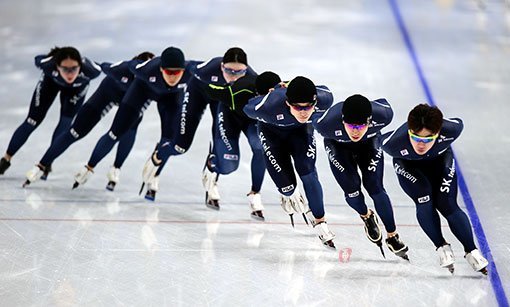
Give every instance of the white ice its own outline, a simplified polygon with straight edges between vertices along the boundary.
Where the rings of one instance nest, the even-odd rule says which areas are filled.
[[[317,167],[323,188],[329,225],[336,234],[337,252],[324,249],[312,228],[300,221],[293,230],[280,206],[274,184],[267,175],[262,190],[267,222],[250,221],[246,195],[250,188],[248,144],[242,136],[242,162],[237,172],[220,178],[221,209],[218,213],[204,207],[200,175],[209,142],[210,116],[206,112],[190,152],[170,160],[164,172],[156,202],[148,202],[138,195],[142,166],[159,136],[159,123],[154,105],[147,111],[134,148],[123,168],[116,192],[105,191],[106,173],[114,158],[112,153],[97,167],[94,177],[84,186],[71,191],[74,173],[86,162],[97,139],[109,128],[115,109],[82,141],[74,145],[53,164],[54,171],[46,182],[37,182],[25,190],[21,188],[25,174],[45,152],[58,117],[59,103],[55,102],[44,122],[13,159],[11,168],[0,179],[0,306],[491,306],[504,305],[510,292],[509,197],[510,142],[508,116],[510,112],[510,3],[502,0],[438,0],[434,1],[396,0],[433,99],[446,116],[463,118],[466,129],[453,147],[498,271],[487,277],[472,271],[463,257],[463,249],[443,221],[445,234],[457,257],[455,275],[439,267],[435,249],[416,222],[414,203],[401,191],[386,157],[386,188],[393,202],[399,233],[410,249],[410,264],[394,256],[386,248],[386,258],[365,238],[361,221],[347,204],[330,171],[320,137]],[[222,54],[232,45],[246,49],[250,63],[257,71],[276,70],[285,80],[301,74],[331,88],[337,102],[356,92],[373,99],[385,96],[395,108],[395,119],[387,131],[401,125],[410,109],[427,98],[391,7],[391,1],[348,0],[212,1],[197,0],[49,1],[0,1],[0,142],[2,155],[16,127],[24,120],[39,73],[33,64],[33,57],[55,46],[73,45],[92,60],[117,62],[147,49],[158,54],[170,44],[184,49],[187,58],[205,60]],[[90,94],[100,82],[93,80]],[[458,202],[467,211],[460,193]],[[500,284],[504,292],[493,291]],[[339,257],[351,252],[350,259]]]

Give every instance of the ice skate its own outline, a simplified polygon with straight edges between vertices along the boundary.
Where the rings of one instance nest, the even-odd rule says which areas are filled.
[[[112,191],[113,191],[120,178],[120,169],[113,166],[112,165],[108,173],[107,174],[108,182],[106,188],[107,190]]]
[[[75,181],[73,185],[73,189],[77,188],[80,185],[82,185],[86,183],[89,178],[93,173],[93,169],[86,165],[77,173],[76,173],[74,177]]]
[[[304,219],[306,223],[306,224],[310,225],[310,223],[312,227],[315,227],[317,223],[315,218],[311,210],[309,210],[303,214]]]
[[[213,166],[211,162],[214,156],[213,154],[209,154],[204,167],[202,175],[202,180],[203,186],[205,190],[205,203],[207,207],[216,210],[220,209],[219,203],[220,197],[217,185],[217,181],[219,176],[216,172],[212,172],[211,170]]]
[[[23,188],[38,180],[42,177],[44,173],[46,168],[43,166],[39,164],[36,165],[26,173],[26,180],[22,186]]]
[[[147,186],[147,191],[144,199],[152,200],[152,202],[155,198],[155,192],[158,190],[151,189],[150,185],[154,180],[156,176],[156,172],[161,164],[161,162],[154,161],[157,154],[157,149],[151,155],[144,165],[142,172],[142,184],[140,189],[139,194],[141,194],[146,184]],[[159,183],[159,178],[158,180],[157,186]]]
[[[446,244],[436,249],[437,252],[439,256],[440,266],[446,268],[453,274],[454,272],[454,266],[455,258],[450,244],[446,243]]]
[[[284,211],[289,215],[291,222],[292,227],[294,227],[294,219],[293,217],[294,213],[298,213],[302,214],[306,223],[307,221],[305,213],[309,211],[308,205],[306,201],[303,196],[302,196],[297,186],[292,195],[289,196],[281,195],[281,205]]]
[[[373,211],[369,209],[369,216],[365,218],[366,217],[361,217],[365,225],[364,224],[364,229],[367,237],[370,241],[378,246],[384,258],[385,258],[385,255],[382,246],[382,234],[378,219],[374,212]]]
[[[265,219],[263,215],[264,206],[263,206],[260,193],[252,192],[251,192],[247,194],[251,210],[251,217],[256,220],[264,221]]]
[[[10,161],[9,161],[3,157],[0,160],[0,175],[3,175],[8,168],[9,168],[11,164]]]
[[[144,165],[142,172],[142,178],[143,182],[147,184],[150,180],[156,176],[156,173],[158,169],[161,164],[161,162],[158,163],[158,162],[154,160],[157,152],[156,150],[149,158]]]
[[[151,180],[147,182],[147,189],[146,194],[144,198],[147,200],[152,201],[156,200],[155,199],[156,194],[159,189],[159,176],[156,176],[151,179]]]
[[[488,266],[488,262],[486,258],[482,255],[478,249],[475,249],[469,253],[466,254],[465,257],[468,262],[473,269],[474,271],[479,272],[485,275],[488,275],[487,266]]]
[[[332,249],[336,249],[333,240],[335,238],[335,234],[331,231],[329,229],[326,222],[324,221],[318,223],[313,227],[317,230],[319,238],[322,242],[325,247]]]
[[[44,167],[44,169],[43,174],[40,179],[46,181],[49,175],[49,174],[52,170],[52,169],[51,165]]]
[[[408,257],[407,253],[409,249],[407,245],[400,239],[398,234],[395,234],[395,235],[385,239],[387,245],[391,252],[392,252],[399,257],[400,257],[408,261],[409,261],[409,257]]]

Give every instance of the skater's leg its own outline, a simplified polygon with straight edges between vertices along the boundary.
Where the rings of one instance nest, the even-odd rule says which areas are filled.
[[[393,159],[394,166],[398,179],[400,185],[406,194],[415,202],[416,208],[416,215],[420,226],[425,233],[437,248],[442,246],[447,243],[442,234],[439,215],[433,204],[433,195],[432,186],[429,179],[421,169],[408,161],[400,159]]]
[[[113,166],[116,168],[120,169],[127,158],[133,147],[136,139],[137,129],[141,121],[142,117],[140,117],[136,124],[132,127],[120,138],[119,143],[117,149],[116,157]]]
[[[372,199],[377,213],[381,219],[385,227],[388,236],[392,236],[396,234],[396,228],[393,209],[390,199],[385,190],[383,185],[384,165],[384,157],[382,149],[380,145],[380,141],[378,137],[374,137],[360,146],[356,154],[356,159],[362,174],[363,185]]]
[[[219,104],[218,108],[214,138],[213,155],[211,158],[211,162],[214,166],[211,171],[224,175],[232,173],[238,168],[240,159],[239,140],[241,129],[233,114],[227,107],[222,104]]]
[[[434,204],[437,210],[447,219],[449,227],[454,235],[463,245],[465,253],[469,253],[476,248],[474,241],[471,224],[467,216],[458,205],[457,200],[457,192],[458,190],[457,177],[453,155],[452,151],[447,151],[444,155],[443,160],[438,162],[442,165],[436,169],[442,170],[438,177],[436,185],[438,189],[437,200]]]
[[[89,160],[87,164],[89,167],[93,168],[108,154],[119,139],[121,137],[129,130],[132,125],[138,121],[140,114],[137,110],[126,104],[121,104],[116,114],[113,122],[111,127],[108,132],[101,137],[97,143]]]
[[[32,97],[28,115],[24,122],[16,129],[10,141],[4,158],[7,161],[11,161],[10,160],[24,144],[33,131],[39,126],[44,119],[57,94],[58,94],[59,88],[50,78],[43,75],[41,79],[38,83]]]
[[[345,148],[335,141],[331,139],[325,139],[324,142],[325,150],[328,157],[330,168],[337,182],[344,192],[345,199],[348,205],[356,211],[361,217],[370,213],[366,205],[364,196],[361,190],[361,179],[358,173],[356,161],[355,161],[352,150]]]
[[[262,146],[258,137],[256,123],[254,122],[249,124],[246,130],[245,134],[248,140],[252,153],[252,157],[250,165],[251,173],[251,180],[252,184],[251,191],[256,192],[260,192],[266,170],[264,160]]]

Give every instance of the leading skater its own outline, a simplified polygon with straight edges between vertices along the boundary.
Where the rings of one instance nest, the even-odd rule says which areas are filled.
[[[487,275],[488,262],[477,248],[475,244],[469,219],[457,204],[457,176],[454,156],[450,146],[460,135],[463,129],[462,119],[456,118],[443,118],[442,112],[436,107],[432,107],[426,104],[419,104],[410,111],[407,121],[392,133],[384,134],[383,150],[393,157],[394,168],[400,185],[406,194],[415,201],[417,218],[421,228],[433,243],[439,256],[440,266],[447,268],[453,273],[455,259],[451,246],[446,241],[442,234],[440,218],[438,212],[445,217],[453,234],[463,244],[466,260],[474,270]]]
[[[89,87],[90,81],[100,75],[101,71],[100,66],[86,58],[81,56],[78,50],[73,47],[53,47],[47,55],[39,55],[35,57],[35,65],[43,71],[33,94],[27,118],[15,131],[10,141],[7,149],[4,155],[0,160],[0,175],[4,174],[6,170],[10,167],[12,158],[25,143],[29,137],[41,124],[59,92],[61,105],[59,121],[52,135],[52,142],[58,136],[69,128],[76,113],[82,105]],[[50,170],[49,166],[44,175],[44,179]]]
[[[362,95],[357,94],[349,97],[344,101],[334,105],[321,117],[313,123],[315,128],[324,138],[324,144],[331,170],[337,182],[341,187],[347,202],[360,216],[364,223],[365,233],[369,240],[379,246],[383,255],[382,242],[382,234],[376,214],[367,207],[361,187],[361,182],[373,200],[377,213],[381,218],[387,233],[386,243],[389,249],[398,256],[408,260],[407,252],[408,248],[400,239],[396,229],[395,221],[391,202],[383,186],[384,158],[381,146],[381,134],[380,130],[389,124],[393,117],[393,111],[387,100],[382,98],[374,101],[370,101]],[[362,182],[357,169],[361,171]]]
[[[316,159],[316,144],[313,127],[310,120],[313,115],[318,116],[333,104],[333,96],[326,86],[316,86],[309,78],[299,76],[290,81],[287,88],[279,87],[266,95],[252,99],[244,108],[245,113],[250,117],[259,121],[258,126],[258,131],[264,154],[264,160],[266,167],[280,194],[284,211],[290,215],[293,224],[293,213],[306,214],[317,231],[320,239],[325,246],[335,248],[333,241],[335,235],[329,229],[326,223],[322,188],[319,181],[315,165]],[[306,197],[309,203],[309,208],[297,185],[295,170],[302,181]]]

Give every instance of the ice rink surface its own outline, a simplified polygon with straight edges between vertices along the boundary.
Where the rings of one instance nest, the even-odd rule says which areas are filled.
[[[55,102],[45,120],[13,159],[11,168],[0,178],[0,306],[507,306],[510,293],[509,192],[510,142],[508,116],[510,109],[510,3],[502,0],[475,0],[301,1],[236,1],[232,0],[142,1],[36,1],[0,1],[0,149],[3,155],[14,129],[24,120],[39,73],[32,63],[34,55],[47,53],[52,46],[73,45],[95,62],[126,60],[146,49],[157,54],[171,44],[183,49],[188,59],[206,60],[221,55],[231,46],[241,46],[248,54],[250,65],[258,71],[273,70],[287,80],[301,74],[330,87],[337,102],[357,92],[371,99],[386,97],[396,113],[388,131],[399,126],[416,103],[429,102],[438,105],[446,116],[462,118],[466,128],[454,147],[461,176],[459,202],[471,219],[481,251],[490,259],[489,277],[472,271],[463,257],[462,245],[452,236],[443,218],[444,232],[457,257],[455,275],[439,267],[436,252],[416,221],[414,205],[400,189],[387,156],[385,186],[393,202],[399,235],[409,246],[410,263],[395,257],[385,246],[386,260],[365,237],[361,220],[347,204],[330,171],[320,136],[317,167],[324,191],[328,223],[336,235],[337,252],[324,249],[312,228],[299,221],[294,230],[280,206],[276,188],[267,174],[262,191],[267,222],[251,221],[246,196],[250,188],[249,158],[251,154],[244,136],[241,142],[242,162],[237,172],[220,178],[221,209],[218,213],[205,207],[200,175],[209,144],[210,115],[206,112],[189,153],[169,160],[161,179],[161,189],[154,204],[138,196],[142,166],[159,137],[159,121],[154,104],[146,111],[133,151],[123,167],[120,182],[115,192],[105,191],[106,173],[114,158],[112,153],[96,168],[95,175],[82,187],[71,191],[74,173],[86,162],[97,140],[109,128],[116,108],[106,116],[86,138],[75,144],[56,161],[49,179],[21,189],[26,172],[39,160],[46,149],[59,114],[59,101]],[[98,86],[101,77],[93,81],[89,94]]]

